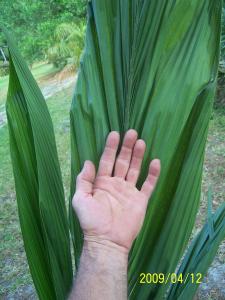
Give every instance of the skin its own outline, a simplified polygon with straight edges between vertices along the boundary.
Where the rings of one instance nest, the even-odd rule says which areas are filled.
[[[116,155],[119,144],[120,137],[118,132],[113,131],[108,135],[104,151],[101,157],[97,174],[93,162],[86,160],[81,173],[77,176],[76,185],[76,192],[73,198],[73,207],[79,219],[84,235],[84,243],[79,268],[73,288],[69,299],[84,300],[99,300],[103,299],[112,300],[123,300],[127,299],[127,277],[128,255],[134,240],[137,236],[143,224],[148,202],[155,187],[160,174],[160,159],[155,159],[150,162],[148,175],[140,190],[135,187],[139,176],[146,145],[143,139],[138,139],[138,135],[135,130],[131,129],[126,132],[118,157]]]

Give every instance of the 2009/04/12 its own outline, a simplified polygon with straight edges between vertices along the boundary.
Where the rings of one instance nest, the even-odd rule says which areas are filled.
[[[182,273],[178,274],[174,273],[170,273],[166,274],[162,273],[140,273],[139,278],[139,283],[144,284],[148,284],[152,283],[154,284],[161,283],[165,284],[170,282],[171,283],[175,283],[179,282],[180,283],[186,283],[187,280],[190,279],[191,283],[199,284],[201,283],[202,275],[201,273],[188,273],[184,275]]]

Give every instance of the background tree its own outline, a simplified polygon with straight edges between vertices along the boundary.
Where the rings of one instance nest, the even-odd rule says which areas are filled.
[[[49,0],[43,1],[21,0],[0,1],[0,9],[1,13],[0,18],[0,22],[11,31],[13,32],[18,42],[18,45],[22,54],[30,64],[34,62],[45,58],[47,49],[55,44],[53,33],[56,26],[62,23],[69,23],[73,22],[75,23],[80,21],[80,19],[84,19],[86,14],[86,4],[87,0]],[[0,44],[4,41],[1,37]]]
[[[65,67],[69,71],[73,71],[77,69],[79,65],[80,56],[84,46],[84,42],[85,22],[81,21],[78,23],[63,23],[57,26],[54,32],[54,36],[55,44],[47,50],[47,55],[48,61],[54,64],[56,67],[61,69]]]

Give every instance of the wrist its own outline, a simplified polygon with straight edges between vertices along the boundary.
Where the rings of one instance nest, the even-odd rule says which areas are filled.
[[[107,256],[118,257],[127,261],[129,252],[128,249],[113,242],[104,238],[90,235],[84,235],[84,241],[83,250],[86,251],[95,253],[95,254],[100,252],[101,254],[102,255],[107,254]]]

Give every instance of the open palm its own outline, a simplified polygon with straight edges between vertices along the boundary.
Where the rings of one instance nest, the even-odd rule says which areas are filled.
[[[157,159],[152,160],[149,166],[149,170],[148,175],[140,191],[136,187],[146,146],[142,139],[137,139],[138,136],[135,130],[131,129],[126,132],[119,155],[116,157],[120,137],[118,132],[113,131],[108,135],[105,148],[100,160],[98,171],[96,176],[95,165],[90,161],[86,161],[81,172],[77,177],[76,186],[76,192],[73,198],[73,206],[77,214],[86,239],[91,238],[99,240],[109,241],[123,247],[128,251],[141,228],[143,223],[148,202],[154,189],[160,173],[160,161]]]

